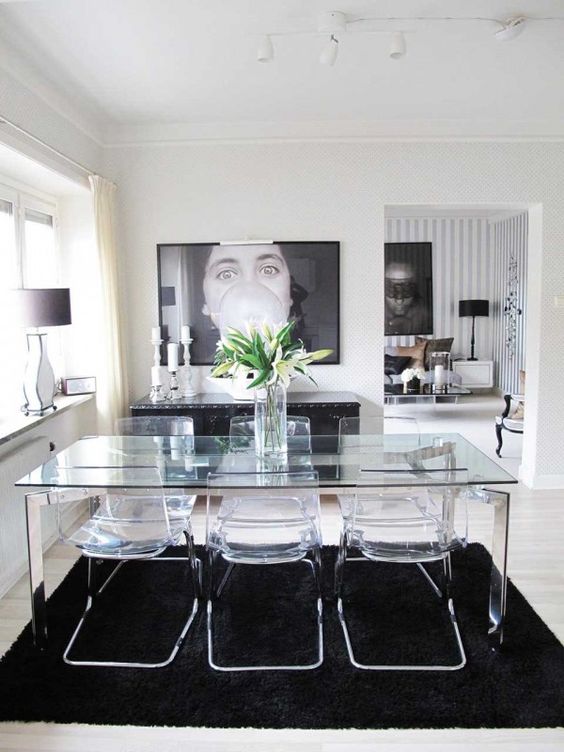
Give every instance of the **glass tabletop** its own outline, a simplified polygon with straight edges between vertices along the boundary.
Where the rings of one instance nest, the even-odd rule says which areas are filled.
[[[41,488],[81,486],[107,488],[124,486],[124,476],[132,486],[130,468],[139,468],[139,486],[144,485],[142,467],[155,467],[159,469],[164,486],[175,488],[206,488],[208,473],[280,473],[317,471],[321,487],[354,487],[364,479],[372,485],[399,485],[416,482],[427,485],[440,483],[474,485],[516,483],[516,479],[462,436],[455,433],[435,433],[431,434],[373,434],[349,435],[344,437],[311,435],[311,447],[304,445],[304,437],[288,437],[288,454],[278,458],[260,458],[255,455],[253,440],[251,436],[94,436],[82,438],[18,481],[17,486]]]

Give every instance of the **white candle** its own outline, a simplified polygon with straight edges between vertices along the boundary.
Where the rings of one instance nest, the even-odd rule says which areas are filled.
[[[162,384],[161,382],[160,367],[155,365],[151,369],[151,386],[161,386]]]
[[[443,365],[436,365],[434,369],[434,379],[435,385],[440,386],[444,385],[445,381],[445,375],[444,370],[445,370]]]
[[[188,341],[190,338],[190,327],[187,325],[183,325],[181,328],[181,341]]]
[[[179,363],[179,347],[177,343],[170,343],[167,345],[168,367],[168,371],[177,371]]]
[[[159,340],[161,339],[161,331],[160,327],[152,327],[151,332],[151,337],[152,341]]]

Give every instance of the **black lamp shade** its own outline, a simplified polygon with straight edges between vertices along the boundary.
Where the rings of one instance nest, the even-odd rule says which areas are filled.
[[[42,289],[20,289],[13,291],[17,302],[20,323],[24,327],[42,327],[59,326],[71,324],[70,290],[66,288],[44,288]]]
[[[474,300],[463,300],[459,301],[459,317],[474,316],[480,316],[489,317],[489,300],[472,299]]]

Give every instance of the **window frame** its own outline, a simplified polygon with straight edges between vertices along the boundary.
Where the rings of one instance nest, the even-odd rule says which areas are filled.
[[[13,182],[6,176],[0,173],[0,198],[10,202],[13,206],[16,264],[16,278],[20,287],[25,287],[26,261],[25,232],[25,215],[26,209],[34,210],[51,216],[53,221],[54,242],[56,263],[56,284],[60,284],[61,278],[60,240],[59,235],[58,204],[56,198],[35,190],[31,187]]]

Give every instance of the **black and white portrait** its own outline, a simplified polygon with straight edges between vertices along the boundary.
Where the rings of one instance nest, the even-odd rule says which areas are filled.
[[[385,243],[385,335],[413,335],[433,333],[432,251],[432,244],[427,242],[414,243]]]
[[[182,325],[190,325],[193,342],[191,346],[191,362],[195,365],[212,365],[218,338],[229,327],[245,330],[246,323],[280,325],[290,320],[296,321],[295,336],[303,340],[307,350],[330,348],[335,351],[323,363],[339,363],[339,242],[293,242],[253,243],[244,244],[188,244],[176,245],[162,244],[158,246],[159,293],[160,323],[170,341],[178,341]]]

